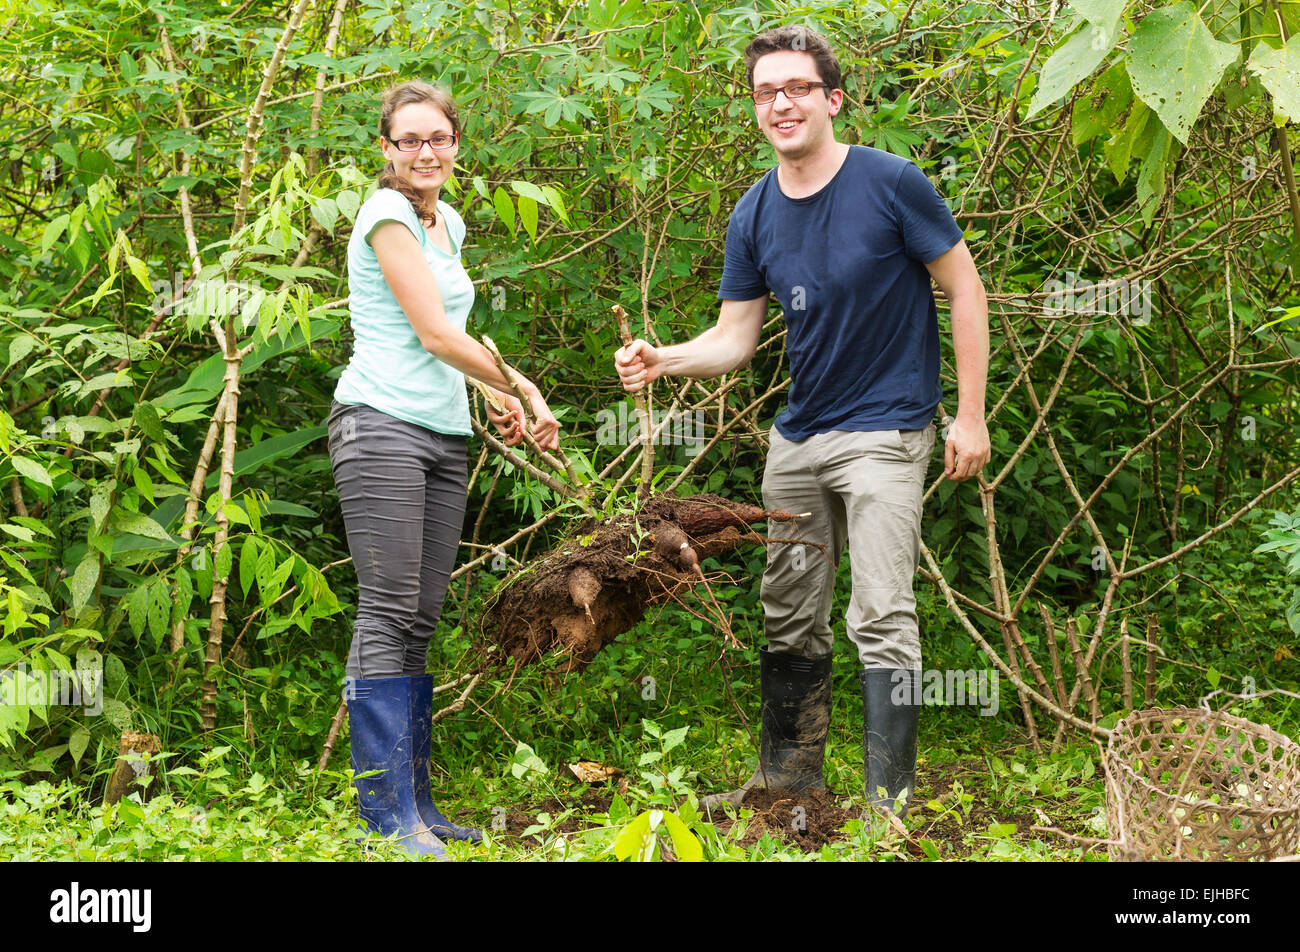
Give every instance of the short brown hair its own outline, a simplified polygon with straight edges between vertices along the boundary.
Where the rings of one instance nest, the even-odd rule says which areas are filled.
[[[458,137],[461,132],[458,110],[454,99],[449,91],[420,80],[411,80],[390,88],[382,95],[379,128],[380,135],[388,139],[391,135],[394,112],[402,106],[414,103],[426,103],[443,112],[452,126],[453,131]],[[378,180],[378,187],[396,190],[405,196],[411,203],[419,219],[430,222],[435,216],[434,210],[425,207],[423,197],[408,180],[397,174],[392,163],[388,161]]]
[[[815,31],[801,25],[787,25],[769,30],[755,37],[747,47],[744,54],[748,87],[753,88],[754,67],[758,59],[770,53],[787,50],[806,52],[814,59],[820,80],[828,85],[826,92],[840,88],[842,74],[840,65],[827,39]]]

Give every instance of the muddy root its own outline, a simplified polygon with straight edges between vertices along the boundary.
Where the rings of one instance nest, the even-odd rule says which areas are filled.
[[[605,522],[588,519],[579,523],[555,549],[509,576],[490,596],[479,626],[490,656],[503,663],[531,665],[553,651],[563,655],[560,671],[573,671],[587,665],[604,646],[642,621],[648,608],[680,597],[702,578],[700,562],[730,552],[743,541],[763,541],[750,527],[766,519],[792,519],[789,513],[734,502],[718,495],[706,494],[691,497],[651,496],[637,512],[622,513]]]

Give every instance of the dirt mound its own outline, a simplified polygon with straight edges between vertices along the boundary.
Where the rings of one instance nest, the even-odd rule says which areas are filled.
[[[691,497],[656,496],[647,499],[638,511],[621,513],[606,521],[583,520],[548,554],[509,576],[491,595],[479,625],[490,655],[503,663],[532,664],[553,650],[565,656],[559,670],[571,671],[585,666],[606,645],[641,621],[648,607],[678,598],[703,577],[700,565],[707,558],[729,552],[744,540],[763,541],[749,526],[765,519],[792,519],[788,512],[771,512],[709,493]]]
[[[796,793],[784,790],[750,789],[742,802],[742,809],[756,811],[748,821],[732,820],[714,811],[714,824],[722,834],[730,833],[736,822],[747,822],[744,833],[737,842],[747,848],[757,843],[765,833],[778,837],[806,852],[813,852],[830,842],[841,839],[846,822],[861,817],[861,809],[844,809],[839,804],[841,798],[825,790],[811,790]]]

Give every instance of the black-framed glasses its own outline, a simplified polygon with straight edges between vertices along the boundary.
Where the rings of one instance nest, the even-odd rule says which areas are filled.
[[[415,137],[405,137],[395,140],[387,136],[383,137],[401,152],[419,152],[424,144],[428,143],[433,150],[440,151],[452,148],[458,143],[459,133],[436,135],[426,139]]]
[[[778,92],[784,92],[788,99],[795,99],[807,96],[813,88],[820,87],[830,89],[829,84],[822,82],[795,82],[776,89],[766,88],[753,90],[750,95],[756,105],[766,104],[775,101]]]

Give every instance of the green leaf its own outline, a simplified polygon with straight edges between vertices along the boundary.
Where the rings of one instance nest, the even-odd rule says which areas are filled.
[[[143,433],[150,439],[156,442],[165,442],[165,434],[156,409],[151,402],[141,402],[136,404],[133,410],[133,417]]]
[[[21,541],[29,543],[34,542],[34,534],[31,529],[10,523],[0,524],[0,529]]]
[[[516,194],[528,197],[539,203],[546,203],[547,199],[546,195],[542,188],[526,181],[518,180],[512,180],[510,183],[512,189]]]
[[[220,550],[218,551],[214,560],[214,579],[223,580],[228,579],[233,559],[232,545],[228,542],[223,544]]]
[[[137,465],[132,471],[132,479],[137,489],[151,504],[155,504],[153,481],[143,466]]]
[[[1070,0],[1070,7],[1080,13],[1090,23],[1104,26],[1118,22],[1121,15],[1130,0]]]
[[[1153,133],[1151,144],[1147,147],[1137,180],[1136,195],[1144,222],[1149,226],[1164,190],[1166,169],[1180,147],[1176,145],[1169,131],[1160,124],[1158,130]]]
[[[684,742],[689,728],[683,727],[664,733],[661,742],[664,753],[667,753]]]
[[[38,341],[32,336],[24,334],[16,337],[10,341],[6,370],[21,360],[38,345]]]
[[[520,220],[531,239],[535,244],[538,222],[538,203],[532,198],[522,194],[517,200],[519,216]]]
[[[177,568],[175,578],[175,594],[173,599],[171,623],[173,627],[181,622],[188,613],[194,589],[189,572],[183,566]]]
[[[244,596],[247,597],[249,591],[257,576],[257,567],[259,552],[259,546],[256,536],[248,536],[243,543],[240,559],[239,577],[240,583]]]
[[[339,210],[335,200],[328,198],[311,199],[311,217],[327,232],[333,236],[334,226],[338,218]]]
[[[144,584],[140,584],[131,595],[127,604],[128,620],[133,633],[138,640],[145,631],[147,619],[147,612],[149,597],[149,587]]]
[[[1141,100],[1135,100],[1123,127],[1106,142],[1103,149],[1108,165],[1117,181],[1123,182],[1127,175],[1128,166],[1135,147],[1145,132],[1149,121],[1155,121],[1153,111]]]
[[[96,485],[92,490],[89,502],[89,508],[93,526],[96,531],[101,531],[111,508],[112,497],[117,485],[117,481],[111,478]]]
[[[520,779],[531,773],[537,773],[544,776],[548,773],[546,765],[537,755],[531,746],[523,743],[518,743],[512,759],[511,770],[512,774],[516,779]]]
[[[62,214],[48,222],[43,231],[40,243],[40,252],[43,256],[52,248],[69,223],[70,218],[69,214]]]
[[[355,191],[346,190],[339,193],[335,198],[336,208],[349,222],[354,221],[361,205],[361,199]]]
[[[82,725],[78,725],[73,729],[68,742],[68,750],[74,763],[79,766],[80,761],[91,739],[91,735],[88,729]]]
[[[556,212],[556,213],[565,224],[569,224],[569,220],[566,206],[562,196],[558,189],[550,185],[545,185],[541,187],[545,197],[545,203]]]
[[[149,595],[147,612],[148,626],[150,632],[159,643],[168,631],[172,612],[172,606],[169,588],[165,579],[160,578],[149,587]]]
[[[265,587],[261,589],[260,593],[263,604],[268,604],[278,597],[294,566],[295,557],[291,555],[278,565]]]
[[[1256,46],[1247,65],[1249,70],[1259,76],[1260,80],[1272,97],[1275,112],[1291,121],[1300,122],[1300,32],[1290,38],[1283,48],[1273,49],[1262,42]]]
[[[234,474],[236,478],[241,478],[280,458],[295,454],[308,444],[324,436],[328,429],[324,426],[317,426],[265,439],[251,448],[237,452],[234,461]],[[184,507],[184,499],[179,496],[172,496],[164,501],[152,514],[153,518],[162,525],[170,526],[180,517]],[[218,486],[220,473],[212,472],[205,483],[205,490],[212,491]],[[209,498],[208,514],[215,514],[218,504],[218,500]],[[271,511],[276,512],[281,504],[273,503]]]
[[[255,533],[261,533],[261,509],[256,492],[251,492],[246,496],[245,503],[245,508],[248,518],[249,523]]]
[[[68,587],[72,596],[72,613],[78,612],[86,605],[93,594],[100,574],[99,554],[91,549],[83,558],[67,581]]]
[[[1118,37],[1118,13],[1111,21],[1094,23],[1085,20],[1048,59],[1044,64],[1026,119],[1030,118],[1066,96],[1074,86],[1091,74],[1113,48]]]
[[[1120,117],[1132,102],[1132,92],[1123,63],[1114,64],[1100,75],[1087,95],[1079,97],[1075,102],[1072,117],[1072,138],[1076,146],[1090,140],[1103,133],[1110,132],[1119,125]]]
[[[619,860],[627,860],[646,852],[647,841],[653,838],[650,829],[650,814],[648,810],[638,816],[622,830],[612,845],[613,852]]]
[[[260,547],[255,568],[255,576],[259,587],[264,593],[269,589],[276,565],[275,552],[272,545],[268,544]]]
[[[38,462],[24,457],[14,456],[11,461],[15,469],[20,475],[39,483],[52,488],[52,483],[50,475],[44,466]]]
[[[153,289],[150,280],[147,266],[144,261],[128,253],[125,257],[128,267],[132,274],[137,280],[143,288],[146,293],[152,294]]]
[[[516,233],[515,213],[514,206],[509,195],[504,188],[498,186],[494,192],[493,202],[499,218],[506,224],[512,235]]]
[[[1200,18],[1195,7],[1181,0],[1175,4],[1152,11],[1139,24],[1128,44],[1127,69],[1134,92],[1154,110],[1168,130],[1183,144],[1187,144],[1192,124],[1216,87],[1225,69],[1237,58],[1237,47],[1216,40]]]
[[[115,529],[123,533],[127,533],[141,536],[162,542],[171,543],[175,541],[162,526],[146,515],[139,513],[124,513],[115,520]]]
[[[663,817],[664,823],[670,835],[673,844],[673,848],[679,860],[685,862],[699,862],[703,860],[703,853],[701,845],[696,837],[686,826],[679,817],[672,813],[665,812]]]

